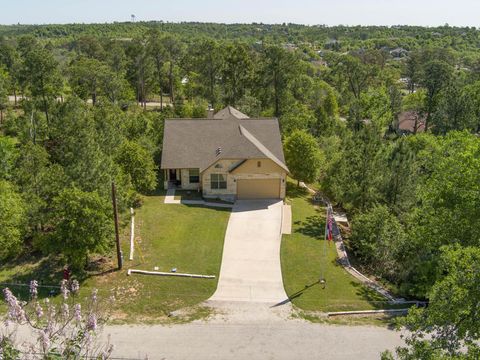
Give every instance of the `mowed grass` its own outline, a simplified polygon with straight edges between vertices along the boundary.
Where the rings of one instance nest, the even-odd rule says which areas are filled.
[[[310,194],[292,183],[288,183],[287,200],[292,206],[292,234],[282,236],[281,256],[283,279],[286,292],[295,306],[308,311],[333,311],[366,310],[388,307],[385,298],[363,285],[343,269],[337,262],[335,243],[325,243],[324,237],[325,227],[325,207],[312,204]],[[326,281],[325,287],[318,283],[322,273]]]
[[[100,296],[107,299],[112,294],[117,300],[110,305],[114,319],[127,322],[150,321],[165,318],[170,312],[197,304],[209,298],[216,289],[221,262],[224,238],[230,211],[225,209],[220,209],[172,204],[164,204],[164,195],[144,197],[144,205],[135,213],[135,245],[134,260],[129,262],[130,227],[127,221],[123,227],[121,240],[124,257],[124,270],[115,271],[116,261],[115,252],[100,264],[97,270],[89,271],[88,275],[81,283],[81,297],[87,297],[93,288],[97,288]],[[37,259],[32,261],[0,267],[0,282],[25,281],[35,278],[43,283],[56,284],[61,280],[61,268],[50,266],[48,259]],[[171,268],[176,268],[178,272],[215,275],[216,279],[198,279],[134,274],[127,276],[128,268],[154,271],[154,267],[158,267],[158,271],[170,272]],[[27,289],[13,287],[20,293],[25,293]],[[42,295],[47,297],[48,293],[44,288]]]

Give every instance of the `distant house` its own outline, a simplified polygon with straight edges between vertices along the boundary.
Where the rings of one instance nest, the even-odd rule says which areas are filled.
[[[285,198],[286,178],[289,171],[285,162],[278,120],[274,118],[252,118],[229,106],[214,114],[212,109],[206,119],[169,119],[165,120],[161,167],[164,172],[164,188],[175,188],[201,191],[204,197],[219,198],[229,200],[267,198]]]
[[[425,117],[415,111],[407,111],[401,112],[398,116],[398,123],[397,132],[400,134],[414,134],[426,131],[425,130]]]
[[[402,48],[399,47],[394,49],[389,52],[392,57],[396,59],[398,59],[402,58],[407,57],[409,52],[406,49]]]

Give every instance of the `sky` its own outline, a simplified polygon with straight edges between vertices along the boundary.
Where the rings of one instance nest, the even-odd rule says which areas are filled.
[[[0,0],[0,24],[90,23],[95,22],[99,23],[119,21],[130,21],[131,15],[135,15],[137,21],[160,20],[171,22],[192,21],[226,23],[250,23],[254,22],[273,23],[292,23],[312,25],[318,24],[335,25],[413,25],[434,26],[448,24],[452,26],[473,26],[480,27],[480,0],[296,0],[145,0]]]

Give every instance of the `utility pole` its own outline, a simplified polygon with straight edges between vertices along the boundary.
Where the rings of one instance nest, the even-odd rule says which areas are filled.
[[[116,191],[114,182],[112,180],[112,203],[114,215],[115,232],[116,244],[117,256],[118,270],[121,270],[123,265],[122,252],[121,252],[119,235],[118,218],[117,206],[116,197]]]

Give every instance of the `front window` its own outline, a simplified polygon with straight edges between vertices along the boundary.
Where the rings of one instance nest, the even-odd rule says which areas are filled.
[[[211,189],[225,189],[227,188],[227,184],[225,175],[221,174],[211,174]]]
[[[193,184],[198,183],[199,183],[199,170],[197,169],[190,169],[189,172],[189,183]]]

